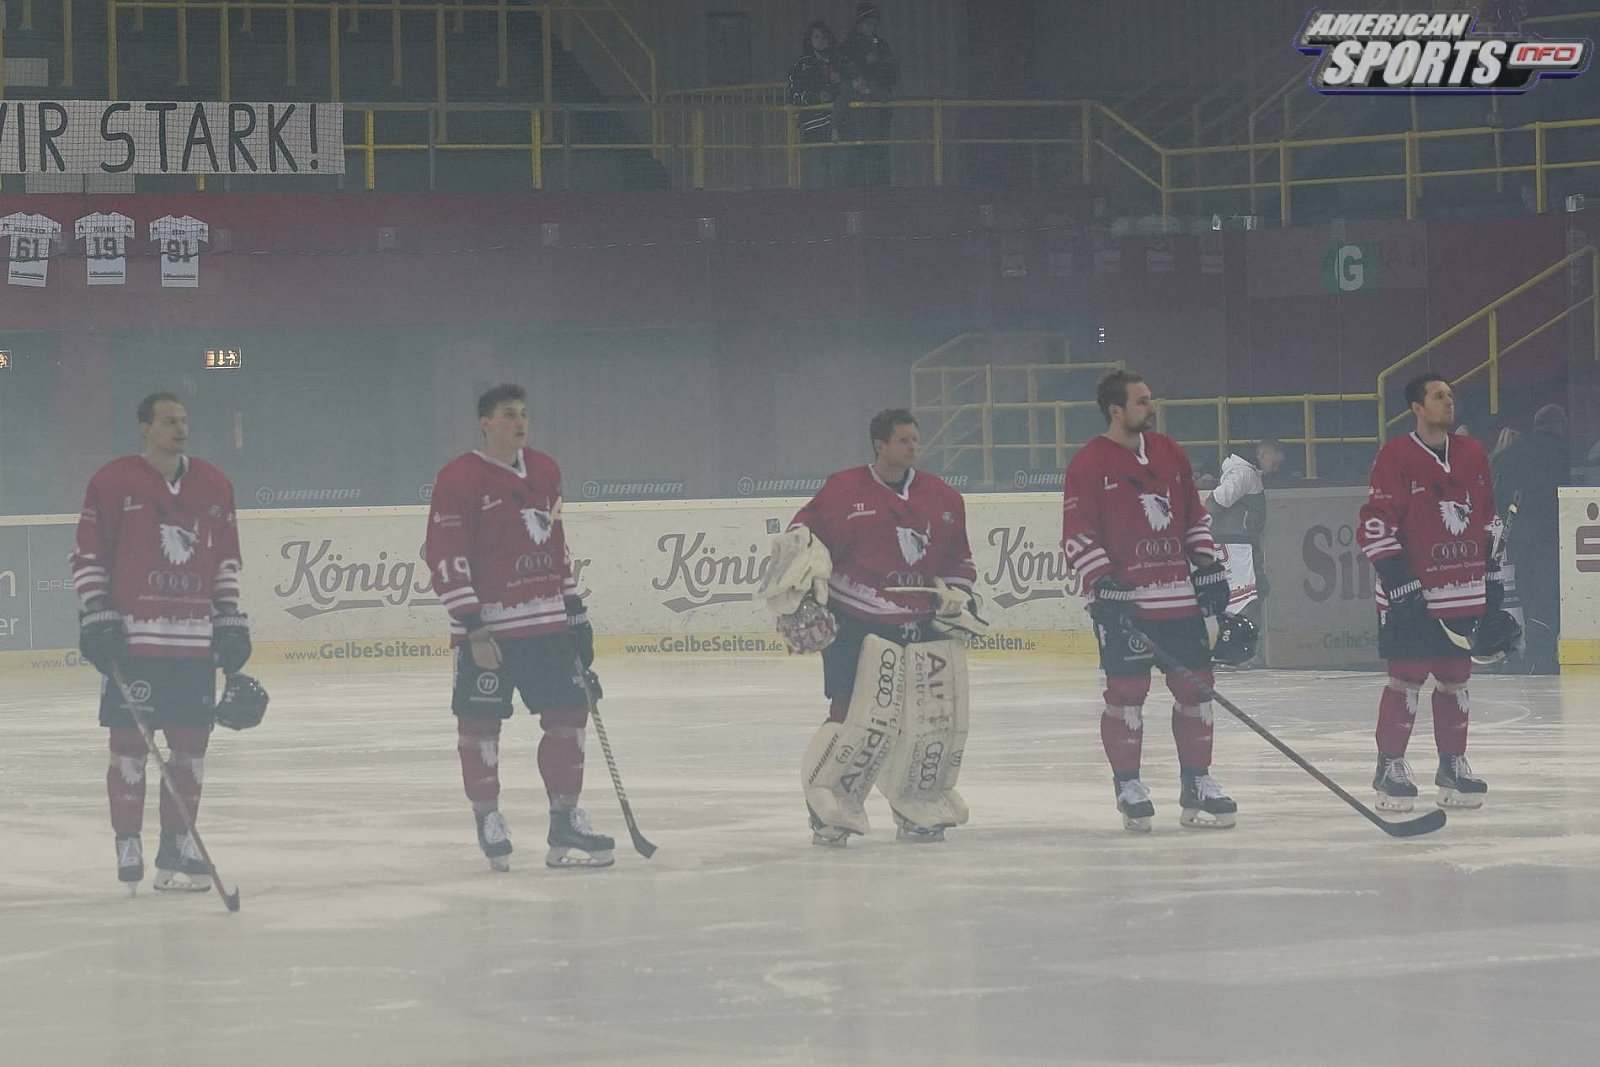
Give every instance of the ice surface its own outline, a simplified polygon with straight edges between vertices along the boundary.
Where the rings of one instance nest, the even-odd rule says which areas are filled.
[[[509,725],[502,752],[503,807],[518,849],[510,875],[488,872],[461,792],[445,670],[333,672],[262,667],[273,704],[261,729],[214,736],[201,826],[227,883],[242,888],[243,912],[230,917],[214,895],[127,897],[116,881],[104,796],[105,752],[90,675],[0,679],[0,1061],[9,1064],[870,1064],[1110,1063],[1127,1064],[1592,1063],[1600,1041],[1600,834],[1600,707],[1592,677],[1475,679],[1471,759],[1492,787],[1487,806],[1425,839],[1390,840],[1220,711],[1215,774],[1241,805],[1238,829],[1199,833],[1178,828],[1176,764],[1160,688],[1151,698],[1144,771],[1157,800],[1157,831],[1144,837],[1121,831],[1098,738],[1099,676],[1082,665],[975,660],[972,728],[961,786],[973,815],[942,847],[898,844],[882,798],[869,802],[875,832],[842,851],[811,847],[798,787],[798,759],[823,710],[818,662],[811,660],[603,661],[606,720],[635,810],[660,852],[649,862],[629,850],[598,747],[591,741],[586,807],[619,839],[617,868],[596,873],[543,868],[544,805],[533,761],[538,725],[524,714]],[[1361,798],[1369,797],[1377,675],[1256,672],[1223,675],[1222,689]],[[1411,751],[1420,776],[1431,783],[1433,747],[1425,700]],[[153,779],[145,833],[152,857],[157,827]]]

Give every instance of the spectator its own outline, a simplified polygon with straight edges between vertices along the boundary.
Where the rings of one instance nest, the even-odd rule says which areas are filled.
[[[792,105],[814,109],[798,113],[801,142],[806,145],[825,145],[837,140],[833,108],[819,108],[815,105],[833,104],[839,100],[844,80],[843,66],[836,48],[836,37],[826,23],[819,20],[809,24],[804,38],[802,55],[791,67],[788,77],[788,102]],[[810,188],[826,187],[831,184],[832,148],[809,148],[802,150],[804,186]]]
[[[1263,537],[1266,523],[1265,478],[1274,474],[1284,465],[1285,451],[1277,440],[1265,439],[1256,444],[1251,452],[1253,460],[1245,457],[1243,450],[1231,453],[1223,463],[1221,478],[1212,493],[1208,507],[1212,521],[1212,536],[1221,548],[1230,592],[1228,611],[1245,615],[1260,630],[1264,627],[1263,602],[1270,592],[1264,569]],[[1260,653],[1249,666],[1261,665]]]
[[[1494,493],[1503,515],[1515,498],[1519,511],[1508,537],[1510,560],[1515,566],[1515,586],[1525,617],[1526,662],[1530,673],[1559,674],[1557,651],[1560,631],[1558,487],[1571,484],[1567,414],[1559,405],[1550,404],[1537,410],[1531,431],[1520,436],[1493,461]]]
[[[898,63],[888,42],[878,35],[879,11],[874,3],[864,0],[857,5],[854,28],[838,48],[850,76],[848,98],[874,104],[886,104],[891,98],[899,77]],[[849,125],[839,133],[842,138],[887,142],[891,136],[893,111],[889,107],[875,106],[853,110],[849,115]],[[869,144],[853,151],[859,166],[861,184],[886,186],[891,179],[888,144]]]

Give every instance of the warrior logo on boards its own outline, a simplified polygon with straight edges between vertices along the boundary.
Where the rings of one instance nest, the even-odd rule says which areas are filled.
[[[1363,93],[1466,94],[1523,93],[1543,78],[1570,78],[1587,70],[1593,43],[1584,38],[1544,39],[1529,34],[1477,32],[1474,12],[1373,12],[1312,9],[1294,42],[1301,53],[1321,57],[1311,77],[1311,87],[1325,94]]]

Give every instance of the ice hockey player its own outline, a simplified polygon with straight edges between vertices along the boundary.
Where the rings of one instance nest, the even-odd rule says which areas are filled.
[[[151,728],[163,731],[170,752],[169,769],[180,796],[160,789],[160,835],[154,889],[209,891],[210,873],[186,827],[183,812],[198,816],[205,753],[215,719],[215,669],[231,675],[243,668],[252,651],[248,620],[240,608],[240,552],[232,483],[213,465],[188,456],[187,410],[177,395],[163,392],[144,397],[136,412],[144,453],[117,458],[99,469],[89,483],[69,560],[81,605],[80,652],[103,676],[98,720],[109,729],[110,762],[106,781],[119,878],[133,892],[145,876],[141,834],[146,794],[147,746],[111,673],[116,668]]]
[[[434,587],[448,613],[455,658],[452,709],[457,719],[458,749],[466,795],[472,804],[479,844],[493,871],[508,871],[512,844],[499,806],[499,743],[502,721],[511,718],[513,690],[542,722],[537,764],[549,798],[548,867],[607,867],[613,864],[613,838],[595,832],[579,802],[583,781],[589,691],[598,697],[600,684],[593,672],[593,632],[573,577],[561,514],[561,473],[553,458],[526,445],[528,422],[524,389],[503,383],[480,396],[476,412],[485,445],[452,460],[438,472],[433,491],[424,553]]]
[[[821,651],[829,717],[814,736],[803,758],[802,781],[815,845],[839,846],[870,828],[862,803],[875,782],[889,801],[900,841],[943,842],[946,829],[967,822],[968,809],[955,788],[968,729],[965,645],[968,635],[986,632],[972,588],[977,576],[967,538],[964,499],[948,482],[915,467],[919,452],[919,425],[907,409],[878,412],[868,426],[874,461],[833,473],[777,539],[760,595],[777,616],[792,652]]]
[[[1374,785],[1379,810],[1411,811],[1418,791],[1405,755],[1417,712],[1421,686],[1433,675],[1432,717],[1439,762],[1435,778],[1441,807],[1481,808],[1488,786],[1473,773],[1465,757],[1469,714],[1468,685],[1474,653],[1497,654],[1521,635],[1494,625],[1479,627],[1480,618],[1500,623],[1504,596],[1494,542],[1496,511],[1490,466],[1482,446],[1470,436],[1450,433],[1455,421],[1455,401],[1448,381],[1436,374],[1422,374],[1406,384],[1405,393],[1416,428],[1382,447],[1372,466],[1368,498],[1359,512],[1358,543],[1378,573],[1375,592],[1379,616],[1379,656],[1386,661],[1388,681],[1380,699],[1376,736],[1378,756]]]
[[[1106,682],[1100,737],[1112,770],[1117,807],[1126,829],[1148,833],[1155,808],[1140,775],[1144,704],[1149,691],[1154,658],[1146,637],[1209,686],[1212,660],[1203,615],[1222,616],[1230,595],[1187,454],[1174,439],[1155,432],[1156,408],[1143,377],[1120,369],[1101,378],[1096,396],[1108,429],[1079,449],[1065,472],[1062,547],[1086,597]],[[1210,773],[1213,744],[1213,710],[1205,695],[1179,674],[1168,671],[1165,682],[1175,698],[1171,719],[1180,765],[1180,825],[1193,829],[1228,828],[1235,824],[1236,805]]]

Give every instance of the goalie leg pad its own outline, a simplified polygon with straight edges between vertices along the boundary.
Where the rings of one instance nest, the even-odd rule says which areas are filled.
[[[862,803],[885,765],[899,731],[906,690],[906,648],[870,634],[862,643],[855,684],[844,722],[826,722],[811,739],[802,764],[802,784],[806,801],[814,817],[825,825],[864,835],[870,827]]]
[[[899,818],[917,828],[935,830],[966,824],[969,816],[967,805],[955,789],[969,729],[965,648],[961,641],[949,640],[914,644],[905,649],[906,701],[902,713],[900,731],[878,785]]]

